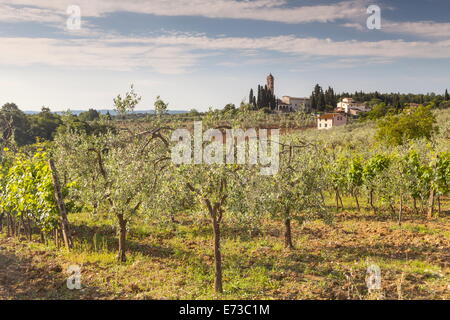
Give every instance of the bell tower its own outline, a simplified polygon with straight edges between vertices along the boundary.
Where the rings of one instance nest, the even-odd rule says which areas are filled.
[[[270,74],[267,78],[267,87],[272,93],[273,95],[274,93],[274,78],[272,74]]]

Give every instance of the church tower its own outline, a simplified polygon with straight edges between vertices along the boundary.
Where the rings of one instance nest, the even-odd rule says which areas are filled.
[[[272,93],[273,95],[274,93],[274,78],[272,74],[270,74],[267,78],[267,87]]]

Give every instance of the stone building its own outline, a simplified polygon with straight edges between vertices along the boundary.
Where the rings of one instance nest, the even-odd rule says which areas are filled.
[[[310,111],[310,98],[303,98],[287,96],[284,96],[280,99],[276,99],[277,104],[276,107],[276,111],[281,112],[295,112],[299,111],[308,112]],[[267,83],[266,85],[273,95],[275,95],[275,90],[274,86],[275,80],[273,75],[269,74],[267,77]]]
[[[342,112],[353,115],[358,114],[361,112],[365,112],[369,111],[369,109],[365,103],[357,102],[355,101],[351,98],[343,98],[337,105],[337,111]]]
[[[293,112],[303,111],[304,112],[309,112],[310,110],[310,99],[308,98],[303,97],[299,97],[283,96],[281,100],[283,104],[289,105],[290,107],[290,111]]]
[[[327,130],[337,126],[347,125],[347,115],[344,113],[326,113],[328,114],[319,115],[317,119],[317,126],[319,130]]]

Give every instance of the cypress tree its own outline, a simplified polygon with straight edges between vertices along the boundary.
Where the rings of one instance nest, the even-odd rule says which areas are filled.
[[[313,110],[317,110],[317,108],[316,99],[314,94],[313,93],[310,99],[311,99],[311,109]]]
[[[255,107],[254,102],[254,94],[253,89],[251,89],[249,95],[249,104],[253,105],[253,107]]]
[[[322,88],[320,86],[320,90],[318,100],[318,104],[320,111],[324,111],[325,109],[325,96]]]
[[[258,85],[258,89],[257,104],[257,109],[260,109],[262,104],[262,92],[261,87],[262,86]]]
[[[268,90],[267,86],[264,86],[263,91],[263,108],[268,106]]]

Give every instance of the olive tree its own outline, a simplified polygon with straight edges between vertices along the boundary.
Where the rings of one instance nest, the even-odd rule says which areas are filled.
[[[321,192],[323,179],[323,155],[321,150],[312,145],[302,141],[297,137],[293,138],[287,138],[289,141],[282,143],[283,150],[280,154],[280,165],[278,173],[272,176],[262,177],[258,178],[259,189],[258,189],[260,209],[271,215],[275,219],[283,221],[285,230],[284,237],[285,247],[290,249],[294,248],[292,237],[292,229],[291,222],[294,220],[301,224],[312,219],[323,219],[328,222],[332,220],[330,212],[326,210]]]
[[[227,207],[227,202],[231,193],[230,191],[236,184],[238,167],[234,165],[182,165],[177,168],[179,182],[174,186],[180,188],[178,192],[187,192],[192,193],[195,197],[197,205],[205,209],[210,220],[213,233],[214,260],[215,262],[215,281],[214,288],[217,293],[223,293],[222,274],[221,234],[221,226]]]
[[[180,193],[188,193],[195,198],[190,209],[199,209],[205,211],[210,221],[213,234],[214,262],[215,266],[215,281],[214,288],[217,293],[223,292],[222,275],[221,229],[225,215],[240,214],[243,207],[239,207],[245,198],[246,184],[249,180],[249,171],[257,166],[238,161],[225,162],[239,154],[246,156],[249,149],[249,159],[251,159],[250,144],[234,144],[235,135],[227,136],[225,140],[222,131],[218,129],[206,131],[204,135],[200,132],[196,133],[194,128],[194,153],[191,149],[191,136],[188,130],[181,130],[173,133],[172,141],[177,143],[172,150],[172,167],[170,171],[174,173],[172,186]],[[207,122],[207,126],[212,126],[214,122]],[[179,145],[180,139],[185,141]],[[190,157],[194,154],[194,160]],[[185,198],[190,196],[181,196]]]
[[[119,231],[119,244],[118,261],[126,262],[126,241],[127,227],[130,222],[138,213],[146,194],[155,189],[161,163],[167,160],[167,142],[161,133],[162,129],[158,128],[135,133],[128,130],[117,133],[110,132],[96,136],[89,136],[83,133],[70,132],[57,137],[55,141],[56,148],[55,155],[61,167],[66,169],[69,176],[77,182],[79,192],[76,196],[84,202],[93,204],[94,209],[102,208],[116,218]]]
[[[191,212],[195,207],[195,196],[190,192],[185,192],[184,188],[186,187],[185,183],[179,179],[179,169],[171,163],[167,163],[163,166],[161,166],[157,183],[157,188],[150,190],[152,192],[146,195],[143,203],[143,207],[147,216],[155,218],[159,221],[169,222],[173,224],[179,223],[177,219],[180,215]]]
[[[114,103],[114,108],[117,113],[122,117],[123,117],[128,113],[133,112],[135,107],[140,102],[142,98],[134,91],[134,85],[131,85],[130,91],[126,93],[123,97],[120,95],[113,99]]]
[[[156,100],[154,104],[155,109],[155,113],[157,116],[161,116],[167,113],[168,107],[168,103],[166,103],[159,97],[161,96],[157,96]]]

